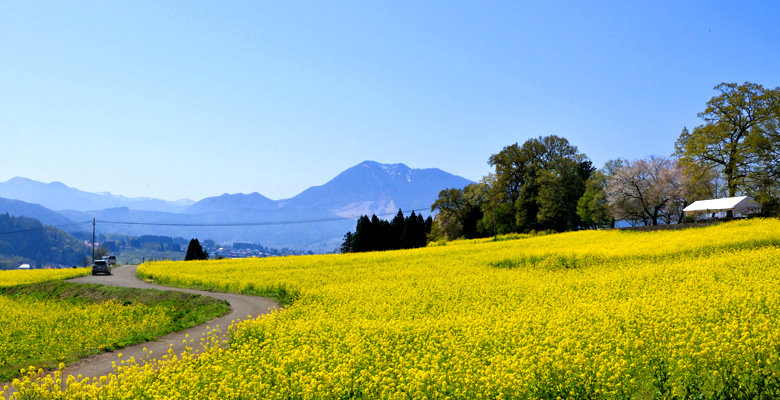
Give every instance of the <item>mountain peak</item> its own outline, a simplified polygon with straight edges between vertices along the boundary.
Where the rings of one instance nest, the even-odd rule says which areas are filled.
[[[205,214],[219,212],[250,210],[259,210],[276,208],[276,202],[268,198],[257,192],[248,194],[238,193],[235,194],[225,193],[219,196],[206,198],[198,201],[181,212],[187,214]]]
[[[436,199],[441,190],[447,188],[461,188],[472,182],[464,178],[447,173],[439,169],[413,169],[401,163],[385,164],[369,160],[360,163],[348,169],[323,185],[310,188],[285,202],[296,207],[305,206],[327,210],[341,216],[352,217],[362,214],[395,212],[399,209],[413,209],[428,208]]]
[[[391,178],[396,179],[401,178],[411,182],[411,176],[414,170],[402,163],[390,164],[385,164],[373,161],[365,161],[352,168],[355,169],[361,169],[371,171],[372,175],[384,173]]]
[[[23,177],[15,177],[8,180],[5,184],[10,184],[20,186],[20,185],[31,186],[31,185],[44,187],[46,186],[59,189],[63,188],[68,189],[69,187],[62,182],[54,181],[50,183],[46,183]]]
[[[388,164],[381,163],[374,161],[367,160],[357,165],[363,167],[377,169],[382,169],[386,171],[407,170],[411,169],[408,166],[402,163]]]
[[[63,189],[69,189],[69,187],[65,184],[61,182],[57,181],[54,181],[48,184],[52,187]]]
[[[40,183],[38,182],[28,178],[22,177],[14,177],[10,179],[5,183],[14,184],[19,184],[36,183]]]

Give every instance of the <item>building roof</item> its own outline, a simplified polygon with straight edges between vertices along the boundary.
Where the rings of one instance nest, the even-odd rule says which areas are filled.
[[[761,209],[761,205],[748,196],[743,196],[739,197],[735,197],[696,201],[682,210],[687,213],[702,212],[712,212],[729,211],[750,213]]]

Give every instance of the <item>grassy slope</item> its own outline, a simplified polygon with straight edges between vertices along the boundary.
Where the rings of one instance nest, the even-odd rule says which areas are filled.
[[[124,337],[99,345],[86,351],[77,350],[64,359],[46,359],[46,351],[42,350],[37,354],[24,355],[18,365],[12,361],[0,363],[0,381],[6,381],[19,375],[19,369],[34,365],[38,367],[55,368],[59,361],[72,362],[82,357],[135,344],[154,340],[169,333],[183,330],[195,326],[229,312],[229,306],[226,302],[208,297],[178,292],[147,289],[138,289],[79,284],[60,281],[49,281],[8,287],[0,287],[0,296],[26,304],[44,304],[78,308],[94,304],[102,304],[108,301],[115,301],[114,307],[124,307],[134,305],[142,305],[164,310],[166,323],[161,326],[152,326],[141,332],[128,329]],[[12,333],[13,337],[21,337],[20,333]],[[12,338],[3,338],[5,342]]]

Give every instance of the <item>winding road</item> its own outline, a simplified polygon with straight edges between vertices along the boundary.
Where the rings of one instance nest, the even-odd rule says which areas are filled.
[[[208,327],[213,329],[219,326],[226,335],[227,328],[232,322],[269,313],[272,308],[280,308],[278,303],[268,298],[227,293],[211,292],[196,290],[163,286],[149,283],[139,280],[136,276],[137,265],[125,265],[113,268],[113,275],[86,276],[69,280],[69,282],[148,289],[171,290],[203,295],[226,301],[230,304],[231,310],[228,314],[210,321],[204,324],[164,336],[153,342],[141,343],[118,350],[84,358],[77,363],[66,367],[63,373],[64,378],[69,375],[93,378],[107,375],[113,372],[112,362],[119,364],[120,360],[128,360],[132,357],[139,362],[161,358],[168,354],[168,349],[172,347],[175,354],[181,354],[185,349],[184,339],[189,335],[189,339],[195,339],[191,347],[198,349],[201,337],[205,337]],[[149,359],[144,352],[144,348],[153,353]],[[122,353],[122,358],[118,359],[118,353]]]

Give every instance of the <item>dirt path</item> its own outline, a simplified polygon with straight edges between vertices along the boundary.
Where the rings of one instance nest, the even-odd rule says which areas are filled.
[[[77,363],[67,367],[63,372],[64,378],[69,375],[93,378],[107,375],[113,372],[112,363],[130,359],[134,357],[136,361],[149,360],[143,350],[151,351],[152,359],[158,359],[168,354],[168,349],[172,347],[175,354],[180,354],[186,349],[183,340],[188,336],[195,341],[190,346],[197,350],[200,346],[200,338],[205,336],[209,326],[212,330],[218,326],[226,333],[227,328],[232,322],[269,313],[271,308],[280,308],[278,303],[267,298],[226,293],[209,292],[189,289],[177,288],[151,284],[140,280],[135,276],[137,265],[125,265],[113,269],[113,275],[88,276],[69,280],[70,282],[95,284],[146,289],[171,290],[203,295],[228,301],[231,307],[231,311],[225,315],[184,331],[173,333],[160,338],[154,342],[149,342],[131,346],[118,350],[84,358]],[[122,358],[118,359],[118,353],[122,353]]]

